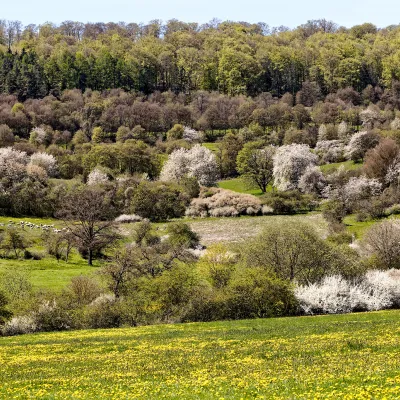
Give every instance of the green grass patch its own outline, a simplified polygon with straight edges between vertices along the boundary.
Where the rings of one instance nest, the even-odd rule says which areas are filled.
[[[218,145],[219,144],[210,142],[208,143],[203,143],[202,145],[208,149],[214,152],[217,152],[218,150]]]
[[[0,398],[91,399],[272,399],[400,399],[400,351],[399,310],[371,313],[326,316],[169,325],[103,330],[36,334],[0,339],[0,358],[3,362],[0,377]]]
[[[241,178],[240,177],[221,181],[218,182],[218,187],[240,193],[250,194],[252,195],[259,196],[263,194],[261,190],[262,189],[260,189],[256,187],[249,187],[248,183]],[[271,183],[267,188],[267,192],[269,192],[273,191],[273,187]]]
[[[363,165],[362,163],[355,163],[352,161],[345,161],[345,162],[326,164],[320,166],[321,171],[325,174],[329,174],[334,172],[336,171],[342,166],[344,167],[346,171],[362,169]]]

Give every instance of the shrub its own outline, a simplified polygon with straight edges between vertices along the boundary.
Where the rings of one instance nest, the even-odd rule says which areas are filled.
[[[87,180],[87,184],[90,185],[97,185],[107,183],[109,182],[109,178],[107,174],[98,168],[93,169],[88,176]]]
[[[237,193],[229,190],[212,188],[207,190],[202,190],[200,194],[200,198],[193,199],[190,205],[186,211],[186,216],[197,217],[204,217],[208,216],[221,217],[235,217],[241,215],[255,215],[261,213],[261,202],[255,196]]]
[[[325,277],[320,283],[309,284],[304,286],[298,286],[295,290],[295,295],[299,302],[300,306],[304,313],[308,314],[325,313],[329,314],[346,313],[357,311],[375,311],[388,308],[399,304],[400,298],[400,281],[398,273],[378,271],[369,271],[361,281],[357,282],[351,282],[338,275]]]
[[[344,149],[345,151],[344,144],[339,140],[325,140],[323,141],[318,141],[315,148],[315,152],[320,159],[320,163],[322,164],[339,162],[344,160]]]
[[[320,195],[326,185],[326,180],[319,167],[315,166],[308,166],[304,173],[300,178],[298,185],[298,188],[304,193],[311,194]]]
[[[128,208],[128,212],[138,215],[143,218],[146,218],[152,221],[165,221],[174,218],[178,218],[183,216],[191,198],[183,191],[181,187],[175,184],[166,182],[150,182],[142,181],[133,191],[133,195],[129,198],[127,200],[129,204]]]
[[[400,268],[400,223],[397,221],[384,221],[372,226],[366,233],[362,242],[362,248],[367,256],[374,256],[374,261],[377,267],[383,269]]]
[[[214,155],[211,151],[204,147],[196,144],[192,149],[188,150],[182,148],[175,151],[171,154],[162,169],[160,176],[161,181],[179,181],[186,176],[196,177],[200,185],[211,186],[217,181],[219,175],[217,163]]]
[[[40,152],[31,155],[30,160],[30,164],[38,166],[44,169],[49,176],[53,177],[57,175],[58,171],[57,161],[54,156],[46,153]]]
[[[228,314],[226,318],[234,319],[257,318],[267,318],[293,314],[295,312],[297,303],[290,283],[279,279],[267,273],[261,268],[245,268],[233,280],[229,288],[229,296],[227,300],[227,305]]]
[[[274,159],[273,175],[274,177],[274,186],[278,188],[278,190],[283,191],[292,190],[298,187],[299,180],[309,165],[310,166],[317,164],[318,157],[310,152],[309,146],[301,144],[292,144],[294,145],[281,146],[276,152]]]
[[[368,150],[376,146],[379,142],[379,137],[376,133],[369,131],[361,131],[363,132],[358,132],[354,134],[351,138],[349,143],[346,148],[346,152],[345,156],[349,159],[358,162],[362,160]]]
[[[33,314],[29,315],[15,317],[13,318],[5,324],[1,331],[4,336],[11,336],[23,334],[33,333],[37,331],[38,327],[35,319]]]
[[[273,214],[292,214],[299,213],[307,211],[312,211],[318,204],[311,195],[303,195],[298,191],[288,191],[286,192],[276,192],[268,193],[262,197],[262,201],[264,204],[263,208],[266,206],[269,214],[272,208]]]
[[[85,311],[85,317],[88,327],[93,328],[111,328],[118,327],[122,324],[121,314],[119,306],[120,305],[113,295],[109,294],[103,294],[98,297],[90,304],[87,307]]]
[[[132,223],[139,222],[143,220],[143,218],[138,215],[134,214],[129,215],[125,214],[123,214],[115,218],[115,222],[120,223]]]

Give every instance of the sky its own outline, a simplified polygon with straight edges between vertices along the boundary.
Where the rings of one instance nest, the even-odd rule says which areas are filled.
[[[32,23],[39,24],[49,21],[57,23],[67,20],[71,20],[83,22],[147,22],[154,19],[160,19],[164,21],[174,18],[187,22],[195,22],[204,23],[216,18],[223,20],[245,21],[254,23],[263,21],[272,27],[284,25],[293,28],[311,19],[325,18],[333,21],[342,26],[348,27],[370,21],[379,27],[400,23],[400,0],[394,0],[247,0],[110,0],[19,0],[15,2],[3,0],[0,9],[0,19],[19,20],[25,25]]]

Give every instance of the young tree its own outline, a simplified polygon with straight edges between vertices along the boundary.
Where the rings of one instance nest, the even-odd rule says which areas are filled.
[[[400,268],[400,226],[398,222],[394,221],[384,221],[371,227],[367,232],[362,242],[362,246],[368,256],[375,256],[375,262],[380,269]]]
[[[293,144],[280,147],[275,154],[273,164],[274,165],[273,170],[274,184],[279,190],[283,191],[295,189],[298,187],[299,180],[309,166],[317,165],[318,158],[315,154],[311,153],[308,145],[300,144]]]
[[[276,150],[274,146],[261,147],[261,143],[257,142],[251,142],[246,144],[238,154],[237,161],[237,169],[240,174],[253,185],[257,185],[264,194],[268,185],[272,179],[273,173],[273,158]]]
[[[20,252],[25,250],[27,247],[27,242],[23,235],[14,228],[10,228],[9,230],[8,228],[3,239],[1,245],[7,252],[14,252],[15,257],[18,258],[20,254]]]
[[[56,215],[63,220],[66,227],[74,238],[77,247],[87,252],[88,260],[88,264],[92,265],[95,252],[100,251],[116,242],[120,238],[114,229],[114,216],[110,193],[96,187],[88,187],[75,189],[66,195],[62,204]]]
[[[181,148],[173,152],[169,157],[162,169],[160,176],[161,181],[179,181],[186,176],[196,177],[200,185],[209,186],[214,185],[218,178],[218,166],[214,154],[206,148],[200,145],[196,145],[192,149],[188,150]]]
[[[354,134],[351,138],[349,143],[346,148],[346,157],[354,161],[355,162],[359,162],[363,160],[365,155],[368,150],[374,148],[379,142],[379,137],[376,133],[369,131],[361,131],[363,132],[358,132]]]
[[[397,157],[399,153],[400,148],[394,140],[386,138],[382,140],[376,147],[370,150],[366,153],[365,160],[364,168],[366,175],[370,178],[376,178],[383,182],[384,182],[389,169],[393,164]]]

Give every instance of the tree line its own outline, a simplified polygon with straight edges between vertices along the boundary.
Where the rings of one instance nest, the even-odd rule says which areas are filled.
[[[83,23],[67,21],[57,25],[51,23],[23,26],[19,21],[0,21],[0,92],[17,95],[19,100],[44,97],[49,94],[57,96],[65,89],[96,90],[100,91],[116,88],[147,94],[157,91],[169,91],[186,94],[196,90],[215,91],[230,95],[247,95],[254,96],[262,92],[269,92],[278,97],[288,92],[294,95],[301,90],[304,81],[313,81],[324,96],[349,86],[360,92],[368,86],[390,87],[393,81],[399,79],[400,52],[397,47],[397,39],[400,31],[398,26],[390,26],[380,30],[370,22],[347,29],[327,20],[312,20],[292,30],[282,27],[270,29],[266,23],[251,24],[244,22],[221,21],[215,20],[203,25],[172,20],[164,24],[157,20],[148,24],[124,23]]]

